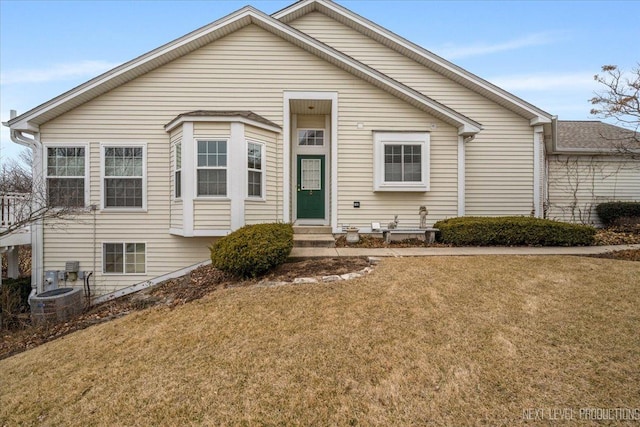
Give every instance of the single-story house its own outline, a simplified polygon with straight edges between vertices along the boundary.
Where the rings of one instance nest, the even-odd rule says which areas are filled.
[[[36,182],[46,183],[50,202],[79,206],[84,210],[69,221],[52,221],[33,225],[34,281],[41,291],[45,272],[64,270],[68,261],[79,261],[79,271],[92,272],[93,294],[105,294],[207,259],[211,241],[249,223],[282,222],[321,227],[335,234],[352,225],[365,232],[398,216],[400,227],[418,227],[420,205],[428,208],[428,223],[455,216],[544,215],[547,204],[547,175],[557,164],[548,157],[557,123],[554,116],[330,0],[301,0],[270,16],[248,6],[113,69],[29,111],[12,117],[7,123],[14,141],[33,148]]]

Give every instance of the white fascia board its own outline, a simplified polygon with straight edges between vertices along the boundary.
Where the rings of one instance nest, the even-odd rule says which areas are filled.
[[[33,124],[29,122],[25,119],[26,120],[20,120],[12,124],[12,120],[2,123],[5,127],[9,127],[12,130],[28,133],[35,133],[39,132],[39,126]]]
[[[247,6],[212,23],[198,29],[121,65],[98,76],[26,112],[8,121],[7,125],[13,129],[24,126],[29,126],[29,122],[40,115],[62,105],[70,100],[93,90],[99,90],[99,87],[105,85],[116,78],[121,77],[170,53],[181,47],[195,42],[203,37],[221,29],[226,26],[249,16],[257,11],[252,7]]]
[[[535,126],[547,124],[550,124],[552,121],[551,117],[536,117],[530,120],[530,124],[531,126]]]
[[[281,20],[286,17],[295,13],[301,9],[303,9],[318,2],[315,0],[303,0],[295,3],[281,10],[276,12],[271,15],[274,19]]]
[[[466,125],[466,124],[459,127],[458,128],[458,135],[465,136],[469,136],[477,134],[479,131],[483,129],[482,126],[474,126]]]
[[[165,131],[170,132],[181,124],[187,122],[211,122],[242,123],[276,133],[281,133],[281,128],[250,119],[243,116],[238,115],[236,116],[183,116],[174,120],[165,126]]]
[[[331,1],[321,0],[306,0],[295,4],[273,15],[274,18],[280,20],[302,8],[314,4],[315,9],[322,12],[330,11],[343,17],[347,21],[371,32],[388,41],[391,46],[402,54],[406,54],[401,49],[408,51],[431,64],[444,69],[475,86],[492,94],[535,116],[532,120],[540,120],[543,124],[551,121],[551,115],[543,111],[510,93],[467,71],[394,33],[379,25]]]

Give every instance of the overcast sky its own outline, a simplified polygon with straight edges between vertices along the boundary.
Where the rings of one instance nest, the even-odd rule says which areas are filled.
[[[593,78],[603,64],[614,64],[629,70],[640,61],[640,1],[512,1],[485,2],[479,1],[339,1],[340,4],[483,78],[492,82],[561,119],[591,120],[589,99],[598,88]],[[249,4],[269,14],[288,6],[294,1],[34,1],[0,0],[0,119],[7,122],[10,108],[22,113],[104,72]],[[16,156],[19,148],[10,142],[8,129],[3,126],[0,135],[0,161]]]

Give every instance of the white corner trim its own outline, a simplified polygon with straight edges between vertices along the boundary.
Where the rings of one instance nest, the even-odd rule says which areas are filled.
[[[291,125],[290,102],[291,98],[285,91],[283,99],[283,157],[282,161],[283,167],[283,183],[282,187],[283,213],[283,222],[287,223],[291,222],[291,211],[290,207],[291,203]]]
[[[466,199],[466,149],[463,135],[458,137],[457,164],[457,216],[461,217],[465,215]]]
[[[338,194],[339,190],[338,173],[338,146],[339,142],[338,135],[338,121],[339,115],[338,104],[338,94],[336,91],[332,97],[332,103],[330,123],[331,127],[331,142],[330,162],[331,166],[330,175],[331,194],[330,201],[330,223],[332,228],[337,228],[338,220]]]
[[[197,158],[195,150],[196,143],[194,137],[194,126],[192,122],[184,122],[182,129],[182,175],[181,179],[182,181],[183,225],[182,230],[185,237],[193,236],[194,228],[194,200],[196,192],[196,172]]]
[[[544,135],[544,131],[543,126],[534,126],[533,155],[533,194],[534,214],[536,218],[541,218],[543,214],[542,210],[541,201],[542,178],[541,174],[542,164],[542,156],[541,154]]]
[[[230,136],[228,146],[228,153],[227,176],[230,202],[231,222],[231,229],[235,230],[242,227],[245,222],[245,203],[244,203],[247,185],[247,155],[245,137],[245,123],[233,122],[230,125]]]

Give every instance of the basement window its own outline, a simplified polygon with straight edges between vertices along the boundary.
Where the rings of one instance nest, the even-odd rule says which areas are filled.
[[[106,274],[144,274],[146,271],[146,243],[103,243],[103,272]]]

